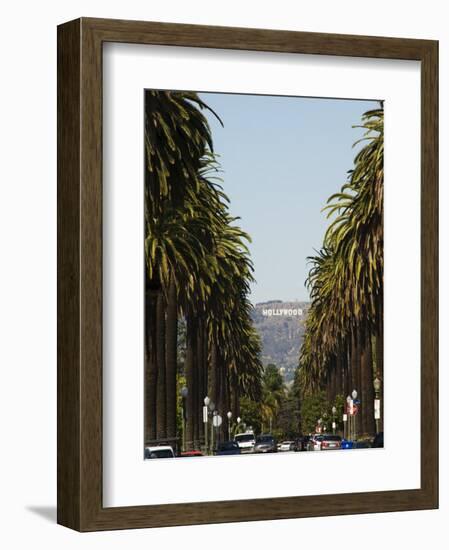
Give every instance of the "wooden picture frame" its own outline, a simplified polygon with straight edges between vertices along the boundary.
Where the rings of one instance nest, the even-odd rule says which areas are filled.
[[[153,527],[335,515],[430,509],[438,507],[438,131],[438,42],[425,40],[372,37],[130,21],[83,18],[58,26],[58,510],[57,519],[60,524],[81,531]],[[102,501],[102,46],[104,42],[114,42],[374,58],[417,60],[421,62],[421,411],[427,422],[421,424],[421,489],[228,501],[105,508]]]

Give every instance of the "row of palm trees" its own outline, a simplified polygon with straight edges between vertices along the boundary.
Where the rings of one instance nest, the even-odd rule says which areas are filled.
[[[147,90],[145,94],[145,408],[145,442],[177,441],[177,406],[179,391],[179,374],[182,369],[187,388],[186,405],[186,449],[199,449],[204,439],[202,408],[204,398],[207,394],[221,412],[232,411],[235,419],[239,414],[239,399],[244,395],[256,400],[260,397],[262,369],[260,358],[261,344],[251,320],[251,305],[248,298],[253,269],[247,245],[250,237],[237,226],[229,211],[229,202],[220,185],[220,168],[214,151],[210,128],[204,113],[208,110],[218,117],[195,93]],[[180,363],[178,349],[180,318],[186,326],[184,359]],[[222,414],[226,434],[226,414]]]
[[[307,281],[311,297],[311,306],[308,312],[305,335],[300,354],[299,374],[303,393],[308,396],[325,388],[329,402],[335,402],[337,396],[347,396],[356,388],[361,402],[359,424],[362,433],[369,435],[375,433],[373,377],[383,378],[383,182],[384,178],[383,157],[384,148],[383,135],[384,112],[382,105],[377,109],[366,112],[362,117],[361,128],[365,129],[364,143],[354,160],[354,169],[349,172],[348,182],[342,187],[340,192],[331,196],[325,208],[329,217],[334,217],[325,235],[322,248],[314,257],[309,258],[311,265]]]

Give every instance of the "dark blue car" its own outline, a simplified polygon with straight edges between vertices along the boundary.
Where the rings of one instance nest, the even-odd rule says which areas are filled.
[[[219,443],[216,453],[216,455],[235,455],[240,454],[240,448],[238,444],[234,441],[229,441],[225,442]]]

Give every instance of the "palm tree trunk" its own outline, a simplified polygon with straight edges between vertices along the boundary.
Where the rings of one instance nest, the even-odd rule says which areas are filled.
[[[350,392],[350,396],[354,388],[360,397],[360,368],[361,350],[359,333],[354,329],[352,333],[351,352],[351,356],[352,388]],[[355,414],[352,420],[354,433],[359,437],[361,429],[360,422],[360,414]]]
[[[326,391],[326,398],[327,402],[330,402],[331,400],[331,374],[328,365],[328,369],[326,373],[325,387]]]
[[[381,320],[379,324],[379,328],[376,337],[376,376],[381,380],[382,384],[380,396],[381,402],[381,417],[378,423],[379,425],[379,431],[383,431],[384,408],[383,389],[383,382],[384,378],[383,371],[384,354],[383,343],[383,320]]]
[[[165,324],[166,302],[164,294],[160,292],[157,300],[156,323],[156,337],[157,359],[158,374],[157,381],[157,422],[156,426],[157,432],[156,436],[158,440],[162,440],[166,438],[166,428],[167,424],[166,409],[166,370],[165,347]]]
[[[145,371],[145,390],[144,395],[145,423],[145,443],[156,439],[156,425],[157,411],[156,407],[157,397],[157,381],[158,375],[156,345],[156,308],[157,296],[146,288],[145,299],[145,363],[144,367]]]
[[[363,399],[362,403],[363,417],[363,431],[365,435],[372,436],[375,434],[374,407],[374,397],[373,374],[373,363],[371,341],[370,335],[367,335],[364,343],[364,347],[362,359],[362,393]]]
[[[236,420],[240,415],[239,399],[239,395],[238,378],[234,369],[230,374],[230,397],[231,407],[230,409],[232,413],[232,417],[234,422],[236,422]]]
[[[207,321],[205,320],[203,324],[203,380],[204,396],[209,396],[208,389],[208,364],[209,366],[208,357],[209,353],[208,344],[208,340]]]
[[[199,447],[204,443],[204,425],[202,419],[202,408],[206,394],[204,387],[204,359],[203,354],[204,350],[203,339],[204,330],[203,332],[204,322],[203,318],[199,318],[197,332],[197,385],[198,389],[197,402],[198,410],[197,414],[198,420],[198,433]]]
[[[194,447],[195,439],[195,394],[194,390],[195,382],[195,367],[194,363],[195,359],[195,351],[196,343],[193,319],[192,315],[186,315],[186,347],[185,368],[186,384],[188,391],[186,402],[186,449],[191,451]]]
[[[331,404],[333,405],[335,402],[336,395],[337,393],[336,389],[337,383],[337,376],[336,361],[335,356],[331,361]]]
[[[336,385],[335,392],[336,390],[336,395],[340,395],[344,393],[343,390],[343,362],[340,349],[338,350],[336,358]]]
[[[176,286],[172,278],[169,288],[167,307],[166,330],[166,412],[167,438],[174,439],[177,435],[176,431],[177,415],[177,395],[176,393],[177,381],[177,295]]]
[[[200,396],[199,379],[200,381],[199,373],[198,350],[198,326],[199,328],[198,318],[195,318],[192,325],[193,332],[192,336],[193,340],[193,380],[192,384],[193,396],[193,431],[194,449],[200,449]]]
[[[356,335],[355,330],[353,330],[351,340],[351,374],[350,389],[349,393],[350,395],[355,388],[358,392],[360,389],[358,383],[359,372],[360,368],[360,352]]]
[[[217,352],[217,348],[215,340],[213,339],[210,346],[210,392],[210,397],[213,403],[217,406],[218,402],[218,384],[217,375],[218,367]]]

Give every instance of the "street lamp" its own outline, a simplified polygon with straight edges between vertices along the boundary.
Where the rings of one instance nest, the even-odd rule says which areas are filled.
[[[347,405],[347,418],[346,439],[351,440],[351,413],[350,415],[351,409],[351,397],[349,394],[346,399]]]
[[[204,432],[205,436],[205,445],[206,455],[208,452],[208,413],[209,415],[208,407],[210,403],[210,399],[207,395],[202,402],[204,402],[203,413]]]
[[[381,385],[381,381],[379,378],[379,373],[377,373],[376,377],[373,383],[375,392],[374,410],[374,414],[376,426],[376,433],[379,433],[379,423],[381,416],[381,408],[380,397]]]
[[[352,407],[353,417],[354,415],[353,422],[353,439],[356,440],[357,438],[357,424],[356,417],[354,409],[354,407]],[[358,394],[356,390],[354,389],[352,392],[352,398],[354,402],[357,398]]]
[[[323,431],[327,431],[327,418],[328,416],[326,412],[324,412],[323,415],[323,420],[324,418],[323,423],[324,423],[323,427]]]
[[[230,411],[229,410],[227,414],[228,422],[228,441],[232,440],[231,439],[231,426],[232,412]]]
[[[182,410],[181,408],[182,416],[182,424],[183,428],[182,443],[183,451],[187,450],[186,449],[186,422],[187,418],[186,409],[186,399],[188,395],[188,388],[185,386],[183,386],[180,391],[180,392],[182,399]]]
[[[211,434],[210,432],[211,449],[210,447],[211,452],[213,452],[214,438],[214,433],[213,422],[211,422]],[[209,400],[208,407],[210,412],[212,416],[212,421],[215,409],[215,404],[210,398]]]
[[[234,427],[234,436],[238,433],[240,432],[240,425],[242,421],[241,417],[238,416],[236,419],[236,423]]]
[[[335,435],[336,426],[335,417],[337,410],[335,406],[333,406],[332,409],[332,424],[333,434]]]

